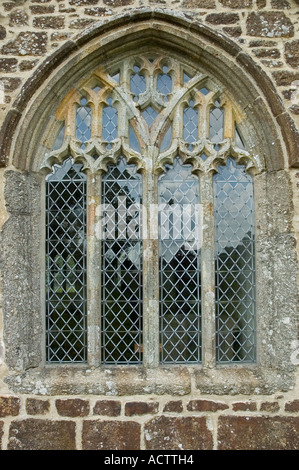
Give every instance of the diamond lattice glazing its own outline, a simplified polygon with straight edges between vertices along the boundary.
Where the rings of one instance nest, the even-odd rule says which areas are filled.
[[[136,172],[136,165],[127,165],[125,159],[121,158],[116,166],[110,166],[102,181],[103,227],[102,256],[102,359],[104,363],[137,363],[141,362],[142,324],[142,275],[141,212],[140,208],[142,187],[141,176]]]
[[[86,344],[87,338],[86,329],[86,259],[85,229],[86,225],[86,176],[80,172],[81,165],[73,164],[72,159],[67,159],[61,167],[57,166],[52,174],[47,178],[46,187],[47,194],[46,219],[47,232],[46,241],[46,315],[47,361],[52,362],[86,362]]]
[[[254,255],[254,216],[253,185],[251,176],[245,172],[244,167],[237,165],[234,160],[230,159],[225,167],[220,167],[214,178],[215,204],[215,235],[216,267],[216,320],[217,342],[217,362],[255,362],[255,321],[254,304],[255,294]]]
[[[159,180],[159,220],[160,228],[159,239],[160,251],[159,255],[160,271],[160,314],[161,342],[162,346],[161,359],[162,363],[186,363],[199,362],[201,358],[201,317],[200,290],[201,280],[199,234],[199,187],[198,178],[191,174],[192,165],[183,165],[180,159],[176,158],[173,167],[168,167],[167,171]]]

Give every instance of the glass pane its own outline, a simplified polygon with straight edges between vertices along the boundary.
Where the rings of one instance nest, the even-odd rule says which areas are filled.
[[[103,113],[102,134],[103,141],[110,142],[117,138],[117,132],[118,118],[117,111],[112,105],[112,100],[110,97],[108,100],[108,106],[103,107]]]
[[[165,96],[165,99],[167,102],[168,96],[172,91],[172,79],[170,75],[168,73],[168,67],[164,66],[163,69],[163,74],[158,75],[157,80],[157,91]]]
[[[192,144],[197,141],[198,137],[198,109],[194,107],[194,102],[190,99],[189,106],[184,109],[183,116],[183,139],[187,142],[191,144]],[[192,145],[189,146],[192,147]]]
[[[143,116],[148,126],[150,127],[158,115],[158,113],[150,106],[149,106],[142,112],[142,116]]]
[[[136,171],[136,165],[127,165],[125,158],[121,158],[117,165],[109,167],[107,172],[102,181],[103,226],[102,255],[102,359],[104,363],[128,363],[132,364],[141,362],[142,326],[142,274],[141,207],[142,182],[141,177]]]
[[[160,177],[158,186],[159,198],[159,258],[160,270],[159,274],[160,282],[160,334],[162,347],[161,358],[162,363],[192,363],[201,361],[201,304],[200,235],[199,181],[197,177],[191,173],[192,165],[183,165],[180,159],[176,158],[173,166],[167,166],[165,174]]]
[[[81,106],[77,108],[76,115],[76,138],[82,142],[81,147],[84,150],[86,146],[85,144],[91,137],[91,119],[92,115],[91,108],[87,105],[87,101],[84,97],[81,100]]]
[[[138,66],[134,66],[134,71],[135,73],[131,75],[130,82],[130,89],[134,96],[134,101],[138,101],[138,98],[140,94],[146,91],[146,81],[144,76],[140,73],[140,69]]]
[[[220,107],[220,103],[219,101],[215,101],[215,105],[210,111],[210,122],[209,129],[210,127],[209,135],[210,141],[216,144],[217,144],[223,141],[224,137],[224,109]]]
[[[85,362],[87,353],[86,312],[86,177],[81,171],[81,165],[74,164],[71,159],[67,159],[62,166],[55,166],[52,174],[47,177],[46,186],[46,344],[47,362]]]
[[[218,172],[214,177],[215,211],[216,288],[216,320],[217,342],[217,360],[222,363],[231,362],[255,362],[255,281],[254,258],[254,213],[253,184],[251,176],[247,174],[244,167],[237,165],[233,159],[229,159],[227,165],[219,168]]]

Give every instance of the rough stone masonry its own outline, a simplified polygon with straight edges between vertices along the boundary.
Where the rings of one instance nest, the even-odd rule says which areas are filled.
[[[0,262],[1,279],[0,316],[0,449],[5,450],[190,450],[236,450],[240,449],[299,450],[299,375],[298,300],[299,170],[299,0],[2,0],[0,7]],[[163,37],[172,38],[179,29],[182,41],[194,34],[208,51],[213,48],[249,78],[245,85],[259,91],[244,109],[259,125],[260,110],[266,110],[270,117],[266,124],[272,138],[259,146],[269,164],[267,171],[256,178],[259,240],[257,250],[258,269],[264,284],[260,300],[261,365],[208,369],[176,366],[172,369],[145,370],[138,368],[45,367],[41,359],[42,339],[39,258],[36,248],[42,236],[40,225],[42,176],[34,166],[34,151],[37,147],[29,120],[42,127],[41,117],[50,107],[50,103],[61,100],[59,87],[66,62],[69,68],[67,80],[73,72],[78,79],[78,60],[87,68],[88,57],[95,57],[95,40],[105,51],[105,39],[110,46],[125,29],[130,35],[135,26],[147,23]]]

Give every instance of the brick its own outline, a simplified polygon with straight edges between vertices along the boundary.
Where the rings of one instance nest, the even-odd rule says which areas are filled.
[[[132,421],[125,422],[121,421],[88,420],[83,422],[82,441],[82,446],[83,450],[140,450],[140,424]]]
[[[270,37],[292,37],[294,34],[294,29],[293,25],[291,21],[283,12],[277,11],[269,11],[265,12],[253,12],[249,13],[247,21],[247,34],[251,36]]]
[[[236,13],[212,13],[207,15],[206,20],[207,22],[215,25],[230,24],[238,23],[239,21],[239,15]]]
[[[3,73],[10,72],[15,72],[17,69],[18,60],[14,58],[0,58],[0,72],[5,72]]]
[[[299,448],[299,417],[264,416],[258,417],[220,416],[218,423],[218,450],[295,450]]]
[[[92,412],[96,415],[104,415],[112,417],[113,416],[119,416],[121,411],[121,404],[119,401],[111,400],[101,400],[96,402]]]
[[[27,414],[32,415],[36,415],[40,414],[44,415],[48,412],[50,408],[50,404],[49,400],[43,400],[32,398],[27,398],[26,401],[26,410]]]
[[[42,55],[46,53],[47,49],[47,34],[43,32],[21,32],[15,40],[11,41],[2,47],[1,51],[3,55],[4,54],[21,55],[21,56],[28,55]]]
[[[171,417],[161,416],[151,419],[147,424],[146,422],[144,432],[146,448],[148,450],[211,450],[213,447],[213,440],[212,433],[207,426],[206,417]]]
[[[219,402],[216,402],[208,400],[191,400],[187,405],[187,411],[215,412],[219,410],[224,410],[229,408],[227,404]]]
[[[236,402],[232,404],[232,407],[233,411],[256,411],[257,409],[257,404],[254,402]]]
[[[164,407],[163,412],[175,412],[179,413],[183,411],[183,405],[181,400],[174,400],[166,403]]]
[[[299,65],[299,40],[295,40],[293,41],[288,41],[285,45],[285,58],[287,63],[292,67],[298,69]]]
[[[33,18],[33,26],[38,28],[47,29],[63,29],[65,24],[65,20],[64,16],[42,16],[38,17]]]
[[[292,412],[299,412],[299,399],[297,399],[286,403],[285,406],[285,411]]]
[[[54,421],[30,418],[20,421],[15,421],[11,423],[9,431],[8,450],[76,450],[75,437],[75,423],[71,421]]]
[[[11,416],[16,416],[19,414],[20,406],[20,402],[19,398],[15,397],[0,397],[0,417]]]
[[[125,404],[125,415],[127,416],[140,415],[149,414],[153,414],[158,412],[158,406],[159,406],[157,402],[129,402]]]
[[[86,400],[78,399],[74,398],[76,399],[57,399],[55,402],[56,408],[59,414],[59,415],[63,416],[74,417],[79,417],[87,416],[89,413],[89,402]]]

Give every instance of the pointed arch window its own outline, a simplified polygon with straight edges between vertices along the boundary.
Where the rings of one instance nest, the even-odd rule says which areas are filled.
[[[228,97],[225,90],[209,76],[174,57],[163,57],[155,50],[136,59],[131,57],[115,63],[105,69],[101,67],[71,90],[57,111],[63,129],[46,161],[49,168],[55,162],[52,173],[47,177],[46,212],[47,233],[52,233],[57,237],[55,255],[51,254],[52,235],[47,237],[47,326],[49,362],[87,362],[91,364],[142,364],[149,367],[165,364],[182,364],[251,363],[256,360],[254,239],[254,205],[253,176],[262,168],[256,156],[247,151],[237,124],[240,114],[236,106]],[[66,250],[68,230],[80,241],[85,251]],[[71,307],[75,301],[79,304],[76,311]],[[57,213],[51,209],[53,204],[58,207]]]

